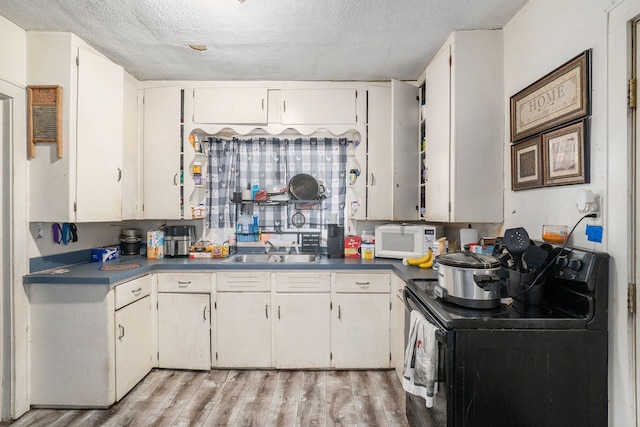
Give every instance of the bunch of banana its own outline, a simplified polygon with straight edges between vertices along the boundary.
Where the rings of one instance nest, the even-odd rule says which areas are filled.
[[[408,265],[417,266],[421,268],[432,268],[433,264],[433,251],[430,247],[427,252],[423,257],[417,258],[407,258],[406,261]]]

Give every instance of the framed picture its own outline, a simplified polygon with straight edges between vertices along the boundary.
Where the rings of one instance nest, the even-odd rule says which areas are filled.
[[[543,185],[548,186],[585,183],[589,182],[589,177],[587,165],[588,153],[586,149],[587,145],[585,141],[586,129],[586,121],[581,121],[550,132],[542,134],[543,158]]]
[[[511,152],[512,190],[516,191],[519,190],[542,187],[541,162],[541,144],[540,137],[537,136],[518,143],[511,146]]]
[[[587,50],[519,92],[510,98],[510,115],[511,141],[514,142],[560,125],[586,116],[590,114],[590,84],[591,50]]]

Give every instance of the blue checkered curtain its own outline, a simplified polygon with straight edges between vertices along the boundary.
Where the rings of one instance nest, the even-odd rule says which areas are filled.
[[[343,224],[346,199],[346,148],[349,141],[345,138],[316,138],[300,137],[289,141],[288,148],[288,174],[289,178],[298,173],[305,173],[311,175],[325,186],[325,198],[318,208],[300,210],[306,217],[305,225],[309,228],[320,228],[337,218],[339,224]]]
[[[204,177],[207,190],[206,204],[207,212],[205,218],[206,228],[226,228],[234,227],[235,223],[235,210],[231,209],[230,202],[232,190],[230,186],[231,179],[234,175],[234,146],[233,141],[216,138],[208,138],[203,145],[207,159],[207,172]]]
[[[236,207],[230,204],[230,196],[233,191],[240,192],[255,184],[269,193],[276,193],[287,188],[289,180],[298,173],[310,174],[325,186],[325,198],[318,206],[311,207],[256,205],[250,214],[258,214],[260,227],[266,230],[275,230],[295,228],[291,223],[291,217],[298,209],[305,217],[305,225],[301,228],[320,228],[337,218],[339,223],[343,223],[346,198],[346,174],[347,144],[352,143],[345,138],[319,138],[301,137],[295,138],[257,137],[253,138],[228,140],[214,139],[223,146],[217,149],[213,143],[210,149],[208,170],[212,176],[207,176],[207,183],[209,187],[207,227],[233,227],[235,223]],[[222,162],[227,162],[228,168],[220,167]],[[232,152],[229,157],[229,146]]]
[[[234,187],[236,192],[245,189],[250,189],[253,184],[257,184],[260,189],[272,193],[276,193],[287,187],[287,140],[270,137],[266,138],[253,138],[235,141],[236,155],[234,159],[235,165]],[[285,207],[279,206],[273,206],[255,205],[249,214],[257,214],[259,218],[259,226],[265,229],[274,229],[279,230],[285,227],[287,214]]]

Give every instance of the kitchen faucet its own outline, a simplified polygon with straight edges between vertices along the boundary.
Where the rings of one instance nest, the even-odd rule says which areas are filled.
[[[277,251],[276,247],[268,240],[265,240],[264,243],[265,250],[265,254],[268,254],[271,247],[274,251]]]

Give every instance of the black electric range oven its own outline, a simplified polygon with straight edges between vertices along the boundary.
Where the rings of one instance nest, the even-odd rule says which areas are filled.
[[[404,292],[406,311],[405,345],[407,340],[410,310],[417,310],[437,327],[438,355],[437,386],[433,408],[427,408],[423,398],[406,393],[406,414],[410,425],[423,427],[438,426],[509,426],[606,426],[608,421],[608,326],[608,254],[566,247],[547,274],[542,305],[537,306],[523,305],[517,301],[487,310],[465,308],[437,298],[433,292],[436,281],[414,280],[408,282]]]

